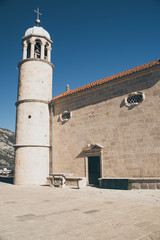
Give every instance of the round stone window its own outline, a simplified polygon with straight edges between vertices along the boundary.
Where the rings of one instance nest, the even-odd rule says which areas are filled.
[[[135,92],[130,94],[125,98],[125,102],[126,106],[130,106],[137,105],[143,102],[145,97],[144,94],[145,93],[139,92]]]
[[[67,122],[71,117],[71,112],[66,111],[64,112],[60,115],[60,121],[63,122]]]

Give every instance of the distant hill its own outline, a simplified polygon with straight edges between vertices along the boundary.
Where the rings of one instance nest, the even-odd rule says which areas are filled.
[[[2,128],[0,128],[0,167],[10,167],[14,166],[14,149],[13,145],[15,144],[15,133],[9,130]]]

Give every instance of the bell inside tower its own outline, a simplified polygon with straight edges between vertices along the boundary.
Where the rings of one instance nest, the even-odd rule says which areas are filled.
[[[30,36],[25,36],[23,40],[23,59],[34,58],[42,59],[46,60],[50,62],[51,58],[51,47],[52,41],[46,37],[40,36],[40,39],[36,37],[37,33],[36,34],[28,35]]]
[[[41,58],[41,41],[40,40],[36,40],[35,43],[34,56],[36,58]]]

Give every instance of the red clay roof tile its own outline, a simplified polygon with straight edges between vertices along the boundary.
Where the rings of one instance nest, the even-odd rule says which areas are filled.
[[[88,84],[78,88],[71,90],[65,92],[55,97],[50,101],[53,102],[58,99],[60,99],[67,96],[72,95],[74,94],[85,90],[96,86],[99,85],[103,84],[116,79],[122,77],[129,75],[133,73],[140,72],[138,71],[144,70],[157,65],[160,65],[160,59],[156,60],[146,64],[133,68],[126,71],[121,72],[117,74],[110,76]]]

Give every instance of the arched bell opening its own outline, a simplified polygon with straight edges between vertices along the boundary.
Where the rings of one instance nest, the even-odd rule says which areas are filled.
[[[44,59],[47,60],[48,60],[48,50],[49,44],[47,43],[45,44],[44,53]]]
[[[34,53],[34,57],[37,58],[41,58],[41,41],[40,40],[36,40],[35,42]]]
[[[43,59],[50,62],[51,56],[51,48],[50,43],[43,39],[32,37],[32,38],[23,41],[23,59],[34,58]]]
[[[30,58],[31,47],[31,43],[29,42],[27,42],[27,58]]]

